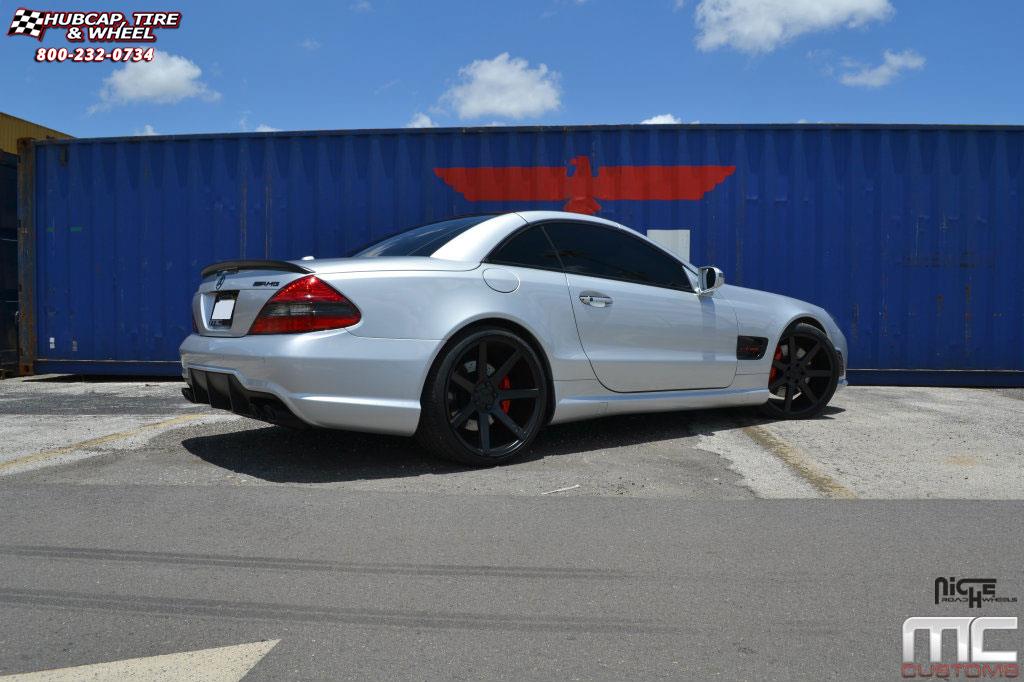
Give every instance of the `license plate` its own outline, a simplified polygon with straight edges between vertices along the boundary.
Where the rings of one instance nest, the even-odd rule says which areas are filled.
[[[236,301],[236,294],[218,294],[213,309],[211,316],[211,324],[218,326],[230,326]]]

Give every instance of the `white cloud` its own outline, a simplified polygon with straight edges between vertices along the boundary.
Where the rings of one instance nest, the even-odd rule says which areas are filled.
[[[840,80],[843,84],[849,86],[875,88],[887,85],[893,81],[902,71],[922,69],[926,62],[925,58],[917,52],[908,49],[898,53],[886,50],[883,55],[883,63],[873,67],[861,65],[846,60],[843,65],[848,69],[859,67],[854,70],[849,70],[841,75]]]
[[[159,134],[152,125],[147,123],[140,129],[136,129],[134,132],[135,135],[140,136],[153,136]]]
[[[665,114],[656,115],[641,121],[641,124],[651,124],[655,125],[662,124],[680,124],[684,122],[669,112]]]
[[[299,46],[309,51],[313,51],[317,50],[321,47],[321,43],[315,39],[311,38],[307,38],[299,43]]]
[[[254,128],[251,127],[249,117],[252,112],[247,110],[242,113],[238,123],[240,130],[244,132],[275,132],[281,130],[264,123],[260,123]]]
[[[373,8],[371,3],[367,0],[357,0],[349,5],[349,8],[351,11],[363,13],[372,11]]]
[[[421,112],[417,112],[404,127],[411,128],[430,128],[437,127],[437,124],[426,114]]]
[[[532,69],[525,59],[513,58],[506,52],[490,60],[477,60],[459,70],[461,82],[451,88],[443,95],[442,101],[451,103],[460,119],[469,119],[487,116],[496,116],[518,119],[540,115],[560,108],[559,74],[551,70],[543,63]]]
[[[99,94],[101,101],[89,107],[89,113],[106,110],[116,105],[145,102],[161,104],[172,104],[188,98],[199,98],[205,101],[216,101],[222,96],[200,80],[202,69],[189,59],[161,51],[156,51],[152,62],[131,62],[116,70],[105,79]]]
[[[703,52],[727,46],[748,53],[766,53],[802,34],[845,26],[850,28],[889,18],[894,10],[889,0],[701,0],[695,11],[695,18],[698,29],[697,45]]]
[[[390,89],[401,82],[400,79],[392,79],[376,88],[373,92],[374,95],[378,95]]]

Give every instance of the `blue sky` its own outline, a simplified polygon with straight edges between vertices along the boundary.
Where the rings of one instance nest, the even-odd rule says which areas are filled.
[[[389,128],[409,125],[568,124],[638,123],[649,119],[708,123],[761,122],[1024,123],[1024,90],[1020,86],[1024,54],[1024,3],[1014,0],[984,2],[863,0],[552,0],[484,1],[340,0],[336,2],[176,2],[172,5],[123,3],[3,2],[1,15],[8,22],[18,6],[54,10],[182,11],[181,29],[158,31],[156,62],[136,67],[110,64],[38,64],[32,59],[38,42],[23,36],[0,36],[0,110],[80,136],[233,132],[273,129]],[[50,30],[42,45],[72,47],[62,31]]]

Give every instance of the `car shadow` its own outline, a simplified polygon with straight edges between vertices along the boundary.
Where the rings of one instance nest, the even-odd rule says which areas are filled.
[[[24,383],[88,383],[92,384],[115,383],[182,383],[182,376],[152,375],[99,375],[59,374],[55,375],[32,376],[23,378]]]
[[[438,475],[469,471],[473,468],[441,460],[421,448],[414,439],[343,431],[317,430],[298,431],[270,425],[260,425],[245,430],[191,437],[182,441],[183,447],[194,456],[221,468],[270,482],[319,483]],[[620,416],[549,426],[542,430],[529,452],[508,465],[515,466],[552,457],[605,449],[612,449],[712,433],[773,422],[752,409],[721,409]],[[829,406],[820,419],[828,419],[844,410]]]

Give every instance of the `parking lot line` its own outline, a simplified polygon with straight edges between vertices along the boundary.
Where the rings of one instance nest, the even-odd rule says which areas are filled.
[[[178,424],[198,419],[204,415],[188,414],[145,425],[138,428],[106,435],[82,441],[66,446],[44,450],[4,462],[0,462],[0,472],[72,453],[76,451],[131,437],[149,430]]]
[[[821,470],[807,454],[799,448],[789,443],[765,427],[757,425],[742,428],[745,434],[760,446],[778,458],[817,490],[827,497],[839,499],[856,499],[857,495],[852,491]]]
[[[101,680],[131,679],[152,682],[172,682],[183,679],[198,679],[225,682],[233,682],[243,679],[281,640],[270,640],[201,650],[137,658],[0,677],[8,682],[71,682],[88,679]]]

